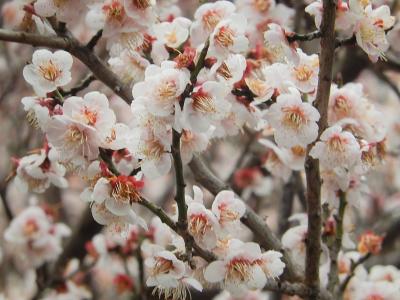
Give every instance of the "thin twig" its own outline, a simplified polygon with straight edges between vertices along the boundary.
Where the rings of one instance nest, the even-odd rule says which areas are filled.
[[[101,38],[103,33],[103,30],[99,30],[90,40],[87,44],[86,47],[91,50],[93,50],[95,46],[96,46],[98,42]]]
[[[304,34],[294,33],[287,36],[287,39],[289,43],[291,43],[295,41],[311,41],[313,40],[321,37],[321,31],[318,30],[313,32]]]
[[[366,261],[371,257],[371,253],[368,253],[362,257],[356,262],[351,265],[350,273],[349,273],[340,286],[340,292],[343,293],[346,289],[346,288],[349,283],[351,279],[354,275],[355,270],[358,266],[362,264]]]
[[[74,96],[79,92],[83,90],[89,86],[94,80],[96,80],[95,76],[94,76],[91,74],[84,79],[83,80],[80,84],[73,88],[67,91],[60,91],[61,95],[65,97],[66,96]]]
[[[72,54],[88,67],[92,72],[94,76],[110,88],[118,95],[128,103],[130,103],[132,99],[130,88],[122,83],[115,73],[110,70],[103,61],[88,48],[80,43],[67,31],[65,36],[47,36],[23,32],[19,32],[2,29],[0,29],[0,40],[27,44],[38,47],[47,47],[55,49],[62,49]]]

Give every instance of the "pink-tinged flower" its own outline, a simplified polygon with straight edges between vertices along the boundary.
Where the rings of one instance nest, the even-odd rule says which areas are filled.
[[[218,59],[222,60],[228,57],[232,53],[243,53],[248,50],[249,42],[245,35],[245,29],[247,25],[247,19],[241,15],[236,14],[232,14],[229,18],[223,20],[216,26],[214,30],[210,36],[210,44],[208,54],[208,56],[213,56]]]
[[[178,280],[184,276],[186,268],[185,264],[180,260],[170,251],[163,250],[158,252],[153,256],[146,259],[145,262],[145,266],[147,267],[149,276],[146,281],[146,285],[150,287],[154,287],[159,286],[167,288],[175,288],[179,285]]]
[[[108,63],[113,71],[119,76],[124,83],[129,85],[140,81],[144,80],[145,69],[149,66],[148,60],[142,57],[139,53],[135,51],[123,50],[119,55],[115,57],[111,57],[108,61]]]
[[[352,13],[349,9],[349,4],[341,0],[337,4],[336,14],[335,29],[339,31],[342,34],[346,36],[350,35],[352,30],[355,23],[354,17]],[[321,24],[322,18],[323,8],[322,1],[318,0],[311,3],[305,8],[305,12],[314,17],[315,25],[319,29]]]
[[[186,195],[186,202],[188,206],[187,214],[188,222],[188,229],[189,233],[193,236],[196,242],[203,247],[210,250],[216,246],[218,238],[219,226],[218,221],[214,214],[204,206],[203,201],[203,194],[201,190],[196,186],[194,186],[194,199]]]
[[[243,296],[240,297],[241,300],[268,300],[269,296],[268,292],[264,292],[256,290],[257,291],[250,291],[246,292]],[[224,290],[214,297],[213,300],[238,300],[238,298],[234,296],[236,295],[231,295],[228,291]]]
[[[283,179],[286,183],[288,181],[290,176],[292,173],[289,162],[290,162],[288,152],[283,149],[279,148],[279,147],[269,140],[265,139],[260,139],[259,142],[268,148],[268,152],[266,154],[264,158],[263,167],[267,169],[273,176]]]
[[[24,110],[28,113],[26,117],[29,123],[36,128],[41,128],[44,132],[48,122],[53,114],[61,113],[62,111],[61,106],[57,105],[55,100],[53,98],[37,97],[24,97],[21,101],[24,106]]]
[[[373,9],[372,5],[368,5],[364,8],[360,5],[359,1],[349,1],[350,9],[353,13],[356,20],[355,32],[357,43],[368,55],[372,61],[376,62],[380,58],[384,59],[385,55],[384,53],[389,48],[389,44],[387,40],[385,31],[394,25],[395,19],[394,17],[390,15],[390,8],[386,5],[382,5],[377,8]]]
[[[41,49],[34,52],[32,58],[32,63],[24,67],[23,72],[24,79],[30,84],[31,84],[35,91],[40,96],[46,96],[46,93],[51,92],[62,86],[68,84],[71,80],[71,74],[70,70],[73,63],[73,58],[67,51],[59,50],[53,53],[48,50]]]
[[[295,47],[293,47],[288,43],[284,29],[278,25],[273,23],[269,24],[269,28],[264,34],[264,41],[268,59],[272,64],[277,62],[284,63],[291,62],[295,64],[300,60],[297,53]]]
[[[267,82],[259,78],[255,77],[245,77],[245,82],[250,91],[255,95],[254,100],[252,103],[255,105],[257,105],[267,101],[272,97],[275,91],[275,89],[271,86],[269,86]]]
[[[383,281],[396,283],[394,282],[400,282],[400,270],[395,267],[396,266],[389,265],[385,266],[381,265],[376,265],[371,267],[369,274],[369,279],[372,281]]]
[[[215,128],[211,128],[205,133],[197,133],[187,130],[182,130],[180,149],[181,149],[182,162],[185,164],[190,162],[195,154],[198,154],[206,150],[210,142],[211,136]]]
[[[92,202],[91,205],[91,210],[93,218],[96,222],[102,225],[106,226],[112,231],[120,234],[126,236],[129,231],[129,228],[133,225],[138,225],[146,229],[147,225],[144,220],[140,217],[130,208],[125,215],[120,216],[113,213],[105,206],[105,202],[100,203]]]
[[[290,87],[293,87],[293,84],[290,79],[290,70],[288,64],[280,63],[274,63],[274,64],[261,67],[261,71],[263,78],[264,83],[268,90],[268,94],[274,94],[288,93]]]
[[[52,291],[41,300],[65,300],[69,299],[80,300],[90,299],[92,296],[91,292],[84,286],[78,285],[71,280],[68,280],[62,287],[62,289]]]
[[[315,140],[318,135],[318,127],[317,122],[320,117],[318,110],[308,103],[302,102],[301,95],[296,89],[290,88],[290,94],[282,94],[277,97],[277,101],[270,108],[267,114],[267,119],[270,125],[275,129],[274,134],[275,141],[281,147],[306,146]]]
[[[237,231],[240,227],[240,219],[244,214],[246,209],[245,205],[242,200],[238,199],[235,195],[233,191],[220,191],[216,196],[213,202],[212,207],[212,211],[217,218],[221,229],[224,233],[237,233]]]
[[[202,85],[195,88],[190,97],[185,99],[182,115],[182,127],[189,130],[200,133],[203,133],[209,130],[210,126],[215,125],[227,115],[231,106],[229,102],[225,98],[230,91],[225,84],[212,81],[205,81]]]
[[[232,87],[234,84],[242,79],[244,72],[246,68],[246,60],[244,56],[239,54],[230,55],[223,61],[215,63],[212,67],[210,73],[214,75],[219,82],[223,82]]]
[[[293,84],[298,90],[304,93],[312,93],[316,89],[318,82],[319,62],[319,58],[317,54],[309,55],[305,54],[299,47],[297,51],[299,58],[298,64],[290,65],[290,77]]]
[[[327,169],[331,169],[339,167],[351,168],[361,160],[361,154],[360,145],[352,134],[342,130],[341,126],[332,126],[325,130],[320,137],[321,141],[318,141],[311,150],[310,155],[314,158],[318,159],[323,167]]]
[[[273,187],[272,179],[263,175],[261,169],[258,167],[250,167],[248,168],[243,168],[236,171],[234,177],[234,183],[238,188],[242,190],[242,197],[245,198],[253,193],[259,196],[266,196],[270,194]]]
[[[305,258],[306,254],[306,247],[305,242],[307,235],[307,225],[299,225],[293,227],[289,229],[283,234],[282,239],[282,244],[283,248],[289,251],[290,255],[294,258],[294,262],[302,269],[304,269]]]
[[[159,67],[155,65],[148,66],[145,72],[145,80],[134,85],[132,91],[133,96],[135,99],[141,97],[145,98],[145,105],[149,112],[157,116],[167,116],[173,113],[175,105],[179,100],[179,96],[183,93],[189,81],[189,72],[187,71],[181,70],[174,68],[176,64],[173,62],[165,62]]]
[[[262,254],[259,245],[252,242],[244,243],[233,238],[230,242],[228,251],[223,260],[218,260],[211,263],[206,267],[204,274],[205,279],[211,283],[222,283],[224,287],[231,293],[238,296],[244,295],[249,290],[262,289],[267,281],[267,277],[274,278],[280,275],[283,270],[275,260],[280,260],[279,255],[273,255],[272,252]],[[269,260],[270,265],[265,263]]]
[[[127,214],[131,208],[132,204],[135,203],[140,202],[141,197],[139,191],[144,185],[143,181],[138,181],[134,176],[128,176],[121,175],[108,178],[103,177],[99,178],[93,188],[92,198],[94,202],[99,203],[104,202],[107,209],[114,214],[118,216],[123,216]]]
[[[188,18],[179,17],[170,22],[164,22],[156,24],[152,27],[153,35],[157,39],[156,43],[160,43],[167,46],[171,48],[177,48],[186,41],[189,35],[189,29],[191,22]]]
[[[270,12],[275,8],[276,4],[275,0],[239,0],[235,2],[238,10],[241,14],[246,15],[251,23],[258,23],[266,19]]]
[[[109,102],[106,96],[103,94],[95,91],[87,93],[83,98],[74,96],[66,99],[63,104],[63,114],[69,117],[73,120],[85,125],[93,127],[99,134],[103,133],[107,134],[109,132],[116,121],[115,113],[109,107]]]
[[[35,268],[40,266],[44,263],[54,261],[62,251],[61,243],[63,238],[71,234],[70,230],[65,224],[59,223],[54,224],[41,208],[33,206],[27,208],[14,218],[5,232],[4,236],[10,247],[12,247],[15,254],[21,262]]]
[[[190,33],[191,41],[194,46],[197,46],[205,42],[208,37],[214,30],[218,23],[222,20],[227,18],[234,13],[235,9],[235,5],[229,1],[218,1],[214,3],[206,3],[199,6],[194,15],[194,21],[192,24]]]
[[[113,163],[119,173],[123,175],[127,175],[127,176],[135,169],[139,167],[139,164],[137,159],[125,148],[113,152],[112,159]]]
[[[156,4],[156,0],[124,0],[124,4],[127,15],[134,20],[139,24],[143,26],[149,27],[156,22],[157,17],[155,11]]]
[[[398,299],[399,291],[398,284],[394,283],[385,282],[381,282],[361,281],[362,282],[357,282],[352,285],[353,290],[351,291],[352,299],[357,300],[394,300]]]
[[[35,13],[43,17],[51,17],[55,15],[58,21],[63,22],[70,23],[77,20],[80,16],[84,15],[86,8],[86,1],[78,0],[58,1],[60,0],[38,0],[33,4]]]
[[[65,188],[68,186],[68,182],[64,177],[67,169],[57,161],[58,156],[55,149],[47,147],[45,149],[41,149],[39,153],[26,156],[18,160],[18,165],[15,178],[16,182],[21,189],[25,191],[29,190],[38,193],[43,193],[52,184],[60,188]]]
[[[106,38],[116,34],[135,30],[138,26],[132,19],[127,16],[125,8],[122,0],[105,0],[105,1],[94,3],[89,5],[89,10],[86,16],[86,23],[90,28],[94,30],[98,30],[103,29],[103,34]]]

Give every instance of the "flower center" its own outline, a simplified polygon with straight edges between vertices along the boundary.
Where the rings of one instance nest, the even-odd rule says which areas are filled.
[[[39,71],[45,80],[52,81],[54,82],[60,76],[62,72],[52,61],[53,60],[49,60],[49,61],[39,66]]]
[[[253,0],[253,4],[256,9],[260,12],[267,12],[269,9],[271,5],[271,4],[270,0]]]
[[[199,91],[192,94],[193,103],[193,107],[196,111],[204,113],[215,113],[216,109],[214,101],[212,97],[211,96],[200,89]]]
[[[171,80],[170,80],[161,84],[161,85],[158,89],[158,95],[160,98],[169,99],[175,97],[176,97],[177,91],[177,87],[175,81]]]
[[[24,224],[23,231],[24,235],[28,237],[32,236],[34,234],[39,231],[39,227],[36,221],[37,220],[30,219]]]
[[[183,130],[182,133],[181,140],[186,143],[191,142],[194,138],[194,136],[192,132],[188,130]]]
[[[351,106],[347,98],[342,95],[339,95],[339,96],[335,98],[334,106],[333,107],[336,113],[337,112],[342,114],[346,114],[351,110]]]
[[[228,270],[225,276],[225,280],[232,281],[238,281],[240,282],[247,281],[252,278],[251,277],[251,270],[252,264],[249,260],[242,258],[238,258],[230,261],[229,266],[228,264],[227,270]]]
[[[223,207],[226,206],[224,205],[221,207],[219,207],[220,211],[220,221],[221,223],[230,222],[238,220],[239,215],[238,213]]]
[[[88,125],[94,126],[96,124],[97,116],[97,112],[95,111],[91,111],[86,105],[83,111],[84,116]]]
[[[104,5],[102,9],[105,14],[108,21],[110,21],[114,20],[120,22],[121,22],[124,17],[125,13],[124,9],[121,3],[117,0],[113,0],[111,4],[107,5]]]
[[[217,44],[221,47],[227,48],[233,45],[234,41],[234,33],[232,29],[226,26],[224,26],[219,29],[218,33],[214,36],[214,40],[216,44]]]
[[[83,145],[87,140],[87,136],[75,126],[72,126],[67,130],[66,135],[66,141],[68,145],[72,146],[76,146]]]
[[[306,149],[305,148],[298,145],[296,146],[295,146],[291,148],[291,152],[296,156],[301,157],[305,156],[306,152]]]
[[[218,11],[214,10],[208,10],[202,17],[202,21],[207,30],[211,31],[214,29],[221,19],[221,16]]]
[[[328,143],[328,147],[329,147],[331,151],[340,152],[344,152],[345,150],[345,146],[347,142],[347,140],[342,138],[338,135],[335,135],[329,139]]]
[[[112,184],[112,190],[111,194],[113,198],[122,203],[129,203],[138,202],[140,199],[140,195],[137,190],[135,185],[128,178],[124,176],[119,176],[111,180]]]
[[[164,148],[159,141],[155,140],[151,140],[145,145],[147,146],[145,150],[144,151],[144,155],[149,159],[159,159],[164,152]]]
[[[211,229],[211,224],[209,224],[207,217],[202,214],[198,214],[196,215],[192,215],[190,218],[189,225],[188,230],[189,228],[190,233],[196,236],[203,235],[209,230]]]
[[[155,275],[166,274],[173,269],[173,265],[172,261],[166,259],[162,257],[157,257],[155,258],[156,262],[155,265],[152,271],[153,276]]]
[[[283,120],[283,124],[288,127],[292,129],[298,129],[303,125],[307,123],[307,119],[303,111],[300,107],[296,106],[291,106],[293,107],[286,107],[282,108],[282,112],[284,113]]]
[[[227,80],[232,78],[233,76],[229,68],[225,62],[224,62],[218,67],[217,72],[218,74]]]
[[[295,72],[295,77],[296,75],[297,80],[302,81],[308,81],[311,77],[313,75],[313,71],[309,66],[305,65],[300,65],[302,66],[296,67],[294,68]]]
[[[172,31],[167,33],[165,37],[167,42],[170,44],[175,44],[177,41],[177,35],[175,30]]]

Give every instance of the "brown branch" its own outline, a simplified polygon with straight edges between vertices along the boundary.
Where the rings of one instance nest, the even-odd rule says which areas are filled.
[[[77,58],[90,69],[95,77],[106,85],[129,104],[132,100],[130,88],[122,83],[118,77],[109,69],[103,61],[88,48],[80,43],[71,35],[61,37],[55,36],[47,36],[22,32],[18,32],[2,29],[0,29],[0,40],[28,44],[37,47],[45,47],[64,50],[70,53]]]
[[[313,40],[321,37],[321,31],[318,30],[316,31],[304,34],[295,33],[291,34],[288,34],[287,39],[289,43],[291,43],[295,41],[311,41]]]
[[[308,226],[306,245],[306,283],[314,293],[308,299],[318,299],[319,281],[319,267],[321,248],[321,228],[322,224],[321,219],[321,181],[319,167],[319,161],[313,158],[308,154],[313,145],[308,146],[305,164],[307,187],[307,204]],[[330,90],[332,79],[332,71],[335,47],[335,35],[334,28],[335,24],[336,8],[335,0],[323,0],[323,13],[321,27],[321,43],[320,66],[316,99],[314,105],[318,110],[321,116],[318,123],[320,136],[327,126],[327,112]]]
[[[91,50],[93,50],[95,46],[96,46],[98,42],[101,38],[103,33],[103,30],[99,30],[90,40],[87,44],[86,47]]]
[[[263,219],[254,212],[251,208],[247,207],[245,214],[241,219],[242,223],[248,227],[251,230],[262,247],[267,250],[274,250],[282,252],[284,256],[284,261],[286,265],[285,274],[288,278],[288,280],[299,280],[301,276],[299,274],[291,260],[288,254],[283,248],[278,238],[274,234]],[[196,157],[192,159],[189,165],[197,182],[201,184],[210,191],[214,196],[223,190],[230,190],[231,188],[212,173],[211,171],[200,158]]]
[[[92,75],[90,75],[83,79],[83,80],[81,83],[73,88],[69,89],[71,90],[65,91],[61,90],[60,92],[62,96],[74,96],[79,92],[83,90],[89,86],[96,78]]]
[[[355,270],[358,266],[362,264],[366,261],[371,257],[371,253],[369,253],[361,257],[357,262],[353,262],[351,266],[350,272],[340,286],[340,292],[344,292],[351,279],[354,275]]]
[[[307,285],[300,283],[292,283],[285,281],[282,282],[278,281],[272,281],[272,280],[267,282],[266,287],[265,285],[264,290],[279,292],[290,296],[295,296],[295,295],[299,296],[303,298],[309,297],[313,292]],[[320,290],[318,295],[320,299],[329,300],[333,300],[333,297],[325,290]]]

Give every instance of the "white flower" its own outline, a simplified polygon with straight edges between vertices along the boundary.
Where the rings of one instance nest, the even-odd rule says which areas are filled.
[[[284,63],[291,62],[295,64],[299,61],[299,58],[295,48],[291,46],[288,42],[284,30],[278,25],[273,23],[269,24],[269,28],[264,34],[264,40],[267,53],[268,60],[273,63],[279,62]]]
[[[44,131],[47,124],[50,119],[50,117],[54,112],[56,104],[54,99],[50,98],[38,97],[25,97],[20,101],[24,104],[24,109],[27,113],[27,119],[30,124],[35,127],[40,127]]]
[[[213,202],[212,207],[212,211],[217,218],[219,223],[222,230],[228,233],[236,234],[239,227],[240,229],[240,219],[244,214],[246,209],[245,205],[242,200],[236,198],[233,191],[220,191],[216,196]]]
[[[245,17],[237,14],[233,14],[228,18],[223,20],[216,26],[214,30],[210,36],[210,44],[208,54],[208,56],[214,56],[218,59],[224,59],[229,56],[230,53],[243,53],[248,50],[249,42],[245,35],[245,29],[247,25],[247,21]]]
[[[283,149],[280,148],[273,143],[269,140],[265,139],[261,139],[258,141],[269,149],[267,153],[264,158],[263,165],[272,175],[282,179],[286,182],[288,181],[292,171],[290,167],[290,160],[289,153]]]
[[[229,102],[224,98],[229,94],[229,90],[225,84],[212,81],[205,81],[202,85],[195,88],[190,97],[185,99],[182,115],[182,127],[198,133],[203,133],[209,130],[210,126],[223,119],[227,114],[231,106]]]
[[[299,225],[293,227],[289,229],[283,234],[282,239],[282,246],[290,252],[291,257],[293,257],[295,263],[302,269],[304,269],[305,258],[306,254],[306,249],[305,242],[307,235],[307,231],[308,225]]]
[[[194,21],[192,24],[190,32],[191,41],[195,47],[205,42],[207,38],[213,31],[219,22],[233,14],[236,8],[234,4],[229,1],[218,1],[214,3],[206,3],[199,6],[194,15]]]
[[[70,70],[73,63],[73,58],[68,52],[61,50],[52,53],[48,50],[41,49],[34,52],[32,58],[32,63],[24,67],[23,72],[24,79],[30,84],[31,84],[39,96],[46,96],[46,93],[51,92],[62,86],[68,84],[71,80],[71,75]]]
[[[224,61],[215,63],[212,67],[210,71],[211,74],[215,74],[216,79],[221,82],[223,82],[232,87],[234,84],[242,79],[244,72],[246,68],[246,60],[244,56],[240,54],[232,54],[227,57]]]
[[[216,246],[218,238],[217,234],[219,230],[218,220],[210,210],[206,209],[203,203],[203,193],[197,186],[193,186],[194,194],[194,201],[190,196],[186,196],[186,202],[188,206],[187,212],[188,224],[188,230],[198,244],[203,247],[210,250]]]
[[[124,3],[126,14],[135,21],[142,26],[148,27],[155,23],[157,17],[155,11],[156,4],[156,0],[124,0]]]
[[[130,51],[125,49],[117,57],[113,57],[108,60],[108,63],[113,71],[119,76],[124,83],[129,84],[138,82],[143,80],[145,71],[149,64],[148,60],[142,57],[138,52],[134,51]]]
[[[32,154],[24,157],[19,160],[16,172],[16,182],[19,183],[19,187],[23,190],[28,190],[39,193],[42,193],[52,184],[60,188],[65,188],[69,185],[64,176],[66,172],[66,168],[57,162],[57,156],[55,149],[47,147],[45,149],[41,149],[39,154]]]
[[[213,283],[221,282],[228,291],[238,297],[242,296],[249,290],[262,289],[267,281],[267,277],[274,278],[282,274],[283,268],[276,260],[280,260],[280,255],[269,252],[262,254],[259,245],[252,242],[244,243],[235,239],[231,239],[228,251],[223,260],[218,260],[211,263],[205,268],[204,276],[207,281]],[[267,261],[271,264],[269,267]]]
[[[19,259],[19,263],[25,263],[30,266],[35,268],[40,266],[46,262],[54,261],[62,251],[61,243],[63,237],[69,236],[71,232],[69,228],[64,224],[59,223],[55,224],[53,223],[41,208],[33,206],[27,208],[14,218],[7,229],[5,231],[4,237],[10,247],[13,247],[14,255]]]
[[[44,17],[51,17],[55,14],[58,21],[70,23],[78,19],[84,12],[86,8],[86,4],[85,1],[79,0],[70,0],[66,1],[52,0],[37,0],[34,4],[34,10],[37,15]]]
[[[323,167],[327,169],[332,169],[338,167],[342,167],[351,168],[361,160],[361,152],[359,144],[355,138],[351,133],[342,130],[341,126],[332,126],[325,130],[320,137],[321,141],[318,141],[310,151],[310,155],[314,158],[318,159]]]
[[[382,5],[377,8],[373,9],[372,5],[368,5],[363,9],[358,1],[353,0],[349,2],[350,9],[354,14],[354,16],[357,21],[355,27],[355,32],[357,43],[369,56],[372,61],[376,62],[379,57],[385,58],[384,52],[389,48],[389,44],[386,38],[385,30],[394,25],[395,19],[394,17],[390,15],[390,8],[386,5]]]
[[[299,47],[297,51],[299,58],[298,64],[290,65],[290,77],[293,84],[298,90],[304,93],[309,93],[314,92],[316,88],[318,83],[319,61],[318,55],[314,54],[310,55],[305,54]]]
[[[169,251],[164,250],[157,253],[153,256],[146,259],[145,264],[149,271],[149,275],[146,281],[146,285],[150,287],[155,286],[160,286],[168,288],[176,288],[178,285],[178,280],[184,276],[185,272],[185,264],[177,258],[173,253]]]
[[[215,129],[211,127],[206,133],[198,133],[192,132],[188,130],[182,130],[180,149],[181,149],[182,162],[185,164],[190,162],[195,154],[201,153],[206,150],[210,142],[211,135]]]
[[[179,17],[170,22],[165,22],[159,23],[154,25],[152,29],[154,33],[154,35],[157,40],[156,42],[163,44],[171,48],[177,48],[186,41],[189,35],[189,29],[191,22],[188,18]]]
[[[145,80],[134,85],[132,91],[133,97],[136,99],[140,97],[144,98],[145,105],[149,112],[157,116],[167,116],[173,113],[175,105],[179,100],[179,96],[183,93],[189,81],[189,73],[185,71],[174,68],[175,64],[176,63],[166,62],[159,67],[155,65],[148,66],[145,72]]]
[[[296,89],[290,88],[290,94],[282,94],[277,97],[277,101],[270,108],[267,114],[267,119],[271,126],[275,129],[274,134],[274,138],[278,145],[284,147],[305,146],[314,141],[318,135],[318,127],[317,122],[320,117],[318,110],[311,105],[312,104],[302,102],[301,95]]]

